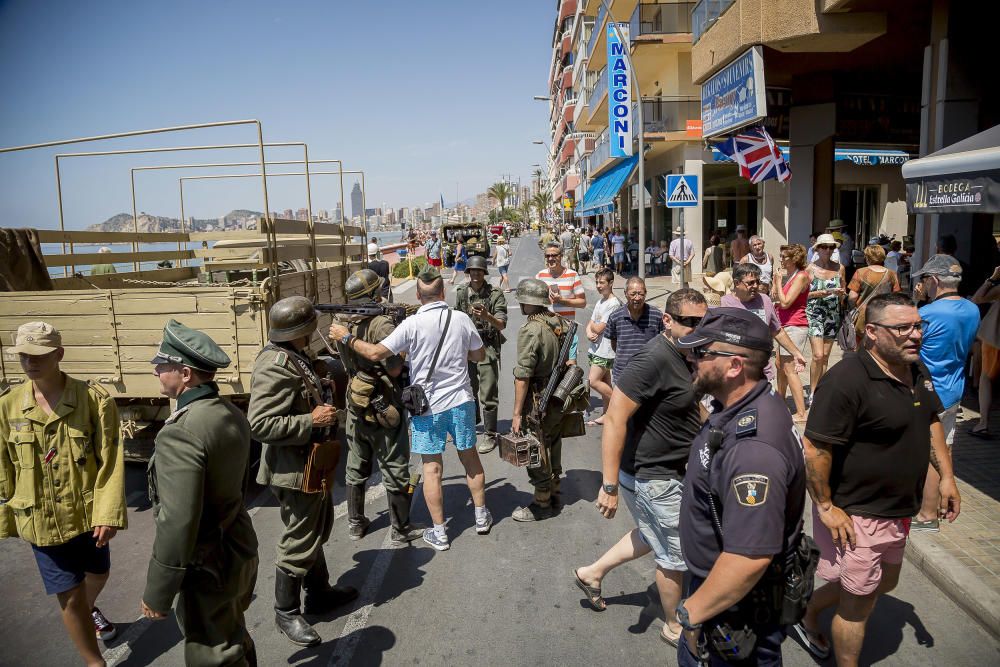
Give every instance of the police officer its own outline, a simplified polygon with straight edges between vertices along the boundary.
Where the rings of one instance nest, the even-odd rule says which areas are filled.
[[[488,270],[486,259],[480,255],[469,258],[465,273],[469,276],[469,282],[459,286],[456,291],[456,309],[469,315],[486,347],[486,359],[477,363],[469,362],[469,372],[476,400],[477,414],[477,423],[481,420],[484,426],[483,436],[477,448],[480,453],[489,453],[496,446],[497,418],[499,399],[499,377],[501,346],[506,340],[502,334],[507,322],[507,304],[503,293],[485,280]]]
[[[518,285],[516,294],[523,314],[528,318],[518,331],[517,350],[517,361],[513,371],[515,391],[511,431],[517,433],[524,431],[524,418],[531,413],[558,361],[562,340],[567,334],[566,320],[548,310],[550,304],[548,285],[539,279],[522,279]],[[546,452],[541,466],[528,469],[529,479],[534,489],[533,501],[527,506],[517,508],[511,515],[515,521],[526,522],[542,520],[553,516],[559,490],[559,478],[562,472],[561,459],[561,433],[562,411],[553,407],[547,411],[541,425],[541,442]]]
[[[378,362],[369,361],[346,346],[340,346],[341,357],[351,378],[347,394],[348,404],[346,427],[348,454],[345,473],[349,522],[349,536],[353,541],[363,537],[370,523],[364,513],[365,488],[372,471],[374,458],[378,461],[388,499],[392,541],[396,546],[420,538],[424,527],[410,524],[410,498],[408,493],[410,448],[408,430],[402,417],[401,386],[400,379],[403,369],[403,359],[395,355]],[[380,303],[384,280],[369,268],[352,273],[345,284],[345,293],[350,304]],[[347,323],[348,331],[357,338],[371,344],[379,343],[396,328],[387,314],[356,318]]]
[[[756,665],[780,665],[784,628],[776,622],[774,567],[783,567],[798,545],[805,497],[805,475],[801,445],[784,400],[774,392],[763,375],[773,349],[769,328],[754,314],[741,308],[712,308],[692,334],[679,339],[678,347],[687,349],[696,389],[713,397],[713,412],[692,443],[685,480],[679,529],[684,558],[692,576],[686,597],[677,607],[677,619],[686,631],[677,651],[681,666],[734,664],[743,658]]]
[[[176,617],[185,640],[186,665],[256,665],[254,644],[247,631],[244,614],[250,603],[258,569],[258,541],[243,500],[249,475],[250,429],[243,412],[219,395],[219,388],[213,379],[217,370],[229,366],[230,358],[206,335],[171,319],[164,329],[159,349],[152,361],[164,395],[176,401],[176,408],[155,438],[155,450],[148,466],[149,487],[155,520],[156,533],[140,609],[148,619],[164,619],[177,595]]]
[[[330,494],[303,492],[303,473],[314,438],[314,429],[326,429],[337,426],[337,410],[329,404],[317,404],[312,398],[320,383],[308,353],[310,337],[317,327],[317,317],[310,301],[304,297],[294,296],[277,301],[269,311],[269,342],[258,355],[253,368],[248,416],[253,437],[263,444],[257,483],[270,486],[278,502],[284,529],[277,545],[275,592],[276,626],[292,643],[303,646],[319,644],[321,638],[300,614],[300,594],[303,587],[306,591],[304,609],[308,614],[320,614],[357,598],[357,589],[330,585],[323,545],[329,538],[334,520],[334,511]]]

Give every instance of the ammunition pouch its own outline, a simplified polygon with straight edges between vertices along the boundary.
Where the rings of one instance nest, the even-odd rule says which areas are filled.
[[[569,411],[564,413],[561,423],[560,432],[561,437],[565,438],[582,436],[586,434],[584,415],[582,411]]]
[[[328,440],[324,442],[311,444],[304,471],[301,490],[305,493],[314,494],[319,493],[326,494],[333,490],[334,473],[339,460],[341,446],[339,440]]]

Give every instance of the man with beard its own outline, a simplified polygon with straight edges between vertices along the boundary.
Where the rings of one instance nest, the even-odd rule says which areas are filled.
[[[805,473],[800,443],[785,403],[772,389],[762,374],[772,351],[770,331],[758,316],[743,309],[721,307],[710,310],[692,334],[678,338],[677,347],[687,349],[696,390],[714,397],[711,415],[692,442],[686,470],[679,527],[682,553],[691,577],[686,596],[676,607],[677,621],[686,630],[677,650],[681,667],[728,664],[734,650],[748,662],[738,664],[780,665],[784,632],[770,594],[772,560],[782,566],[799,543],[805,497]],[[720,638],[731,639],[731,646],[721,646]]]
[[[830,369],[819,384],[804,434],[805,459],[814,515],[814,537],[821,553],[817,574],[828,583],[815,591],[803,621],[793,627],[811,654],[823,659],[830,649],[819,629],[819,613],[828,607],[837,607],[832,623],[832,642],[838,665],[846,667],[857,665],[865,634],[865,626],[879,596],[892,590],[898,582],[911,518],[920,506],[929,463],[939,475],[939,516],[954,522],[960,511],[960,499],[940,417],[942,406],[927,368],[919,359],[925,324],[910,298],[901,292],[873,297],[867,305],[864,348]]]

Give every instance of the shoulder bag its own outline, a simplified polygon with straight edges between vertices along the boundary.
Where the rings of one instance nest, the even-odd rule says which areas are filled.
[[[403,406],[411,415],[420,416],[424,415],[431,409],[424,386],[414,382],[403,389],[401,398]],[[434,354],[424,382],[429,383],[438,359],[449,327],[453,311],[449,308],[442,333]]]
[[[872,289],[862,302],[855,307],[843,311],[841,325],[837,333],[837,341],[843,352],[854,352],[858,349],[857,328],[858,320],[870,300],[878,294],[878,290],[890,275],[888,268],[883,274],[881,279]]]

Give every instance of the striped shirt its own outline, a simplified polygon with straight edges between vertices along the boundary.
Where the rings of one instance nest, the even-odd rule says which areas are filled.
[[[626,305],[622,305],[610,315],[603,336],[608,339],[615,342],[615,358],[612,370],[612,377],[618,377],[625,368],[633,355],[658,334],[662,333],[664,329],[662,312],[657,308],[647,303],[638,320],[633,320]]]
[[[576,272],[568,268],[564,268],[561,274],[556,278],[552,277],[551,272],[547,269],[543,269],[536,274],[535,278],[544,281],[548,286],[557,285],[560,291],[560,297],[569,298],[586,295],[580,278]],[[561,316],[571,320],[575,318],[576,307],[561,305],[557,306],[550,306],[550,310]]]

